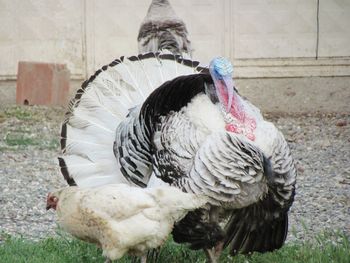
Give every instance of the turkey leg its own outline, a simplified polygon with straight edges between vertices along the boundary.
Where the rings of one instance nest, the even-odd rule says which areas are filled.
[[[140,263],[147,263],[147,255],[143,255],[141,258],[141,259]]]
[[[217,263],[219,259],[223,249],[224,241],[219,241],[213,248],[209,249],[205,249],[205,255],[206,253],[208,263]],[[209,222],[216,223],[219,221],[219,214],[220,208],[218,207],[211,207],[209,213]]]

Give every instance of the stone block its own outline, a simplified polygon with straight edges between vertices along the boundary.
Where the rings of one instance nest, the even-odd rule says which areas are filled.
[[[20,61],[18,64],[16,97],[16,104],[35,105],[59,105],[66,106],[68,102],[69,89],[70,73],[65,64],[44,63],[38,62],[26,62]]]

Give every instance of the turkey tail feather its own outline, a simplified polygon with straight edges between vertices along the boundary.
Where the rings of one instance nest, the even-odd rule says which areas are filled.
[[[165,82],[181,75],[197,73],[197,67],[199,63],[188,60],[165,51],[161,53],[149,53],[127,58],[122,57],[103,67],[88,79],[77,92],[74,99],[70,103],[61,130],[61,147],[62,155],[59,159],[59,165],[63,176],[69,184],[89,187],[112,183],[128,183],[124,177],[119,164],[116,160],[113,152],[116,128],[124,120],[131,110],[144,101],[152,91]]]

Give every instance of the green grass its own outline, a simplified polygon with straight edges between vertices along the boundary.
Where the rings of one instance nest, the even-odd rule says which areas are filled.
[[[10,107],[6,109],[5,108],[4,115],[8,118],[14,117],[17,118],[19,120],[28,120],[33,118],[33,114],[29,111],[27,111],[25,107],[17,106],[13,106],[15,107]]]
[[[8,133],[7,133],[4,138],[5,144],[10,148],[16,146],[20,148],[25,148],[29,146],[36,146],[40,149],[48,149],[50,150],[57,149],[59,145],[59,140],[54,138],[50,139],[46,138],[40,138],[40,135],[36,134],[31,134],[30,132],[26,131],[13,131]]]
[[[6,134],[4,139],[6,144],[9,146],[23,146],[38,145],[38,140],[31,138],[32,136],[26,132],[12,132],[7,134]]]
[[[2,135],[0,138],[0,152],[21,150],[31,147],[41,150],[59,150],[59,131],[60,129],[58,120],[63,120],[62,111],[61,109],[51,108],[20,106],[12,106],[4,109],[0,110],[0,124],[3,123],[2,130]]]
[[[77,263],[104,262],[101,250],[92,245],[73,239],[68,238],[64,236],[57,238],[50,238],[37,242],[29,241],[22,238],[4,237],[5,241],[0,245],[0,262],[27,263],[49,263]],[[321,235],[316,238],[314,242],[302,242],[286,245],[279,250],[266,254],[257,253],[247,256],[240,255],[233,258],[225,252],[221,257],[220,262],[227,263],[231,262],[240,263],[294,263],[298,262],[307,263],[350,263],[350,246],[349,239],[343,235],[339,234],[336,238],[325,235]],[[202,251],[192,251],[183,246],[177,245],[171,239],[162,248],[158,262],[173,263],[173,262],[200,263],[205,262],[205,258]],[[116,262],[127,263],[132,262],[128,256]]]

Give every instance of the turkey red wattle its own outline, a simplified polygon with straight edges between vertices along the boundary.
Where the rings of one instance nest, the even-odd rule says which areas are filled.
[[[232,123],[226,124],[225,128],[227,131],[235,133],[244,135],[247,138],[252,141],[255,141],[255,136],[254,131],[256,127],[256,123],[254,119],[248,118],[250,119],[243,123]]]
[[[255,140],[255,136],[254,132],[257,126],[256,124],[256,120],[252,117],[248,116],[247,112],[245,111],[244,106],[242,100],[236,92],[235,91],[232,97],[232,103],[230,111],[226,114],[230,116],[229,119],[228,117],[226,123],[225,128],[227,131],[243,135],[250,140],[253,141]],[[227,95],[226,97],[226,102],[227,100]]]
[[[227,131],[243,135],[250,140],[253,141],[255,140],[255,136],[254,131],[257,125],[255,119],[249,116],[244,109],[244,106],[242,100],[234,90],[231,96],[231,107],[232,108],[228,109],[228,105],[230,104],[229,97],[230,97],[225,86],[226,86],[223,81],[219,81],[217,84],[218,95],[222,104],[223,108],[227,109],[227,113],[223,113],[229,118],[225,118],[226,122],[225,128]]]
[[[255,140],[255,136],[254,132],[257,126],[256,121],[255,119],[247,115],[247,114],[242,106],[243,105],[237,106],[234,102],[231,108],[231,111],[226,114],[230,117],[226,118],[226,123],[225,128],[227,131],[243,135],[250,140],[253,141]]]

